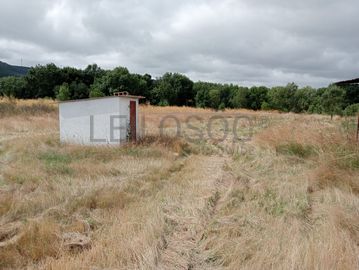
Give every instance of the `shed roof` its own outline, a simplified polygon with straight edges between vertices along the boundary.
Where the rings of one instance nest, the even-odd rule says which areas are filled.
[[[334,84],[340,86],[354,84],[359,84],[359,78],[357,78],[355,79],[349,80],[337,82]]]
[[[120,96],[113,96],[99,97],[83,99],[69,100],[63,101],[59,101],[59,103],[77,102],[87,101],[103,99],[116,98],[126,98],[137,99],[141,99],[146,98],[142,96],[128,95],[122,95]]]

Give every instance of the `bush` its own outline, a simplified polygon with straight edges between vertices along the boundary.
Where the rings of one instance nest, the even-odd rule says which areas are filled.
[[[68,85],[69,84],[66,83],[62,84],[59,88],[58,93],[56,97],[58,100],[62,101],[69,100],[71,96],[70,90]]]
[[[92,98],[98,97],[102,97],[104,96],[104,92],[103,94],[99,89],[95,88],[93,88],[90,90],[89,97]]]
[[[268,102],[264,101],[263,103],[262,101],[261,108],[263,110],[270,110],[271,108]]]
[[[0,78],[0,96],[12,97],[21,98],[25,91],[26,85],[26,83],[23,77],[2,77],[4,78]]]
[[[160,106],[164,106],[162,107],[166,106],[169,106],[169,102],[166,100],[162,100],[157,104]]]
[[[344,115],[347,116],[353,116],[358,115],[359,111],[359,103],[355,104],[353,104],[346,107],[344,111]]]
[[[276,152],[281,154],[295,156],[302,158],[307,158],[314,154],[315,151],[314,150],[313,146],[309,145],[303,145],[298,143],[292,142],[291,143],[281,144],[276,147]]]
[[[218,110],[224,111],[226,107],[224,103],[221,103],[218,108]]]

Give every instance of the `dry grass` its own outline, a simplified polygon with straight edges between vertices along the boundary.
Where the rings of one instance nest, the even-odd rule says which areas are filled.
[[[293,123],[283,118],[283,122],[261,132],[255,138],[252,151],[239,157],[233,164],[232,170],[237,180],[231,188],[227,201],[216,214],[215,220],[206,232],[202,247],[214,267],[232,269],[357,269],[359,265],[358,249],[359,218],[358,214],[359,204],[358,196],[359,172],[356,165],[358,160],[358,146],[341,133],[336,122],[319,122],[308,116],[303,116],[302,121],[298,120]],[[303,155],[302,150],[309,145],[315,150],[315,155]],[[285,151],[278,151],[278,146],[295,145]]]
[[[0,98],[0,118],[9,116],[18,115],[26,116],[27,115],[33,115],[53,114],[57,112],[57,105],[55,101],[47,99],[41,100],[20,100],[9,98]]]
[[[138,142],[121,148],[63,145],[58,142],[56,107],[53,112],[19,113],[19,108],[2,115],[0,121],[0,268],[55,269],[359,269],[359,149],[350,139],[352,134],[342,130],[342,118],[331,121],[329,117],[230,110],[225,112],[229,123],[233,125],[233,114],[239,113],[250,116],[252,126],[245,122],[240,125],[239,134],[245,137],[250,128],[256,135],[252,141],[244,143],[241,152],[235,152],[236,143],[230,137],[222,143],[204,136],[203,140],[188,141],[168,136],[158,137],[158,125],[164,115],[175,114],[183,127],[189,114],[199,114],[206,120],[216,113],[210,110],[173,107],[163,108],[144,106],[140,109],[145,112],[147,136]],[[219,122],[214,124],[214,134],[219,137],[224,131]],[[17,101],[17,106],[29,105],[38,101]],[[196,123],[196,128],[205,129],[204,123]],[[170,122],[165,128],[171,132],[174,126]]]
[[[32,137],[36,135],[53,133],[57,131],[58,127],[57,105],[55,101],[49,100],[18,100],[6,98],[0,98],[0,142],[12,138]]]

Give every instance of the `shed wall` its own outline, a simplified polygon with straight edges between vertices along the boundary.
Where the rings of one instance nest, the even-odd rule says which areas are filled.
[[[136,100],[137,114],[136,116],[138,124],[138,100],[134,99],[117,97],[111,97],[109,98],[98,99],[59,103],[59,109],[60,131],[60,138],[61,142],[91,145],[117,145],[127,140],[127,136],[129,121],[129,104],[130,100]],[[139,132],[139,128],[137,124],[137,129]]]

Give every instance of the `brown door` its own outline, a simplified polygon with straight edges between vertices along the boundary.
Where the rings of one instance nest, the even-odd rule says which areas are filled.
[[[136,141],[136,107],[136,101],[130,101],[130,140],[132,141]]]

